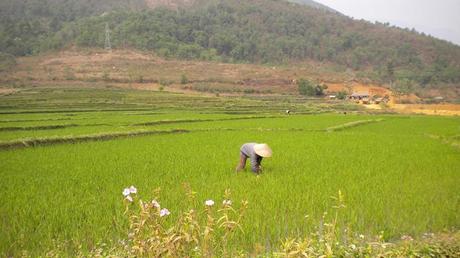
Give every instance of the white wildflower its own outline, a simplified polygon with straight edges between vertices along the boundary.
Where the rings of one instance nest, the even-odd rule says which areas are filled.
[[[413,238],[411,236],[407,235],[403,235],[401,238],[401,240],[408,241],[413,241]]]
[[[231,206],[232,205],[232,201],[230,200],[224,200],[223,203],[223,205],[227,206]]]
[[[133,198],[129,195],[128,196],[127,195],[125,199],[129,201],[129,202],[133,202]]]
[[[359,237],[359,238],[364,239],[364,235],[360,234]]]
[[[356,249],[356,245],[352,244],[350,246],[352,250],[355,250]]]
[[[151,205],[152,203],[152,206],[159,209],[160,208],[160,204],[155,200],[152,200]]]
[[[430,238],[434,237],[434,234],[432,233],[427,233],[429,232],[423,234],[423,238]]]
[[[129,195],[131,193],[129,188],[125,188],[123,191],[123,196],[125,196],[125,197]]]
[[[168,209],[164,208],[160,210],[160,217],[162,217],[170,215],[170,211]]]
[[[214,204],[214,201],[212,200],[207,200],[206,202],[205,200],[205,205],[210,207],[211,206],[215,205]]]
[[[131,193],[136,194],[137,192],[137,188],[133,187],[135,186],[130,186],[129,190],[130,192]]]

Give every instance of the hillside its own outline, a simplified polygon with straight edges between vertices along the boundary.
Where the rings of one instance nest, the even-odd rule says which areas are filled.
[[[30,0],[12,1],[1,0],[0,51],[19,56],[39,53],[74,45],[82,47],[105,47],[105,25],[109,24],[111,31],[111,43],[114,48],[132,48],[154,52],[163,57],[190,60],[203,60],[236,63],[253,63],[290,64],[306,61],[332,65],[336,71],[343,73],[352,68],[357,78],[391,86],[393,90],[405,93],[428,88],[460,88],[460,47],[416,32],[380,24],[358,21],[333,12],[325,12],[321,9],[280,1],[256,0],[249,1],[233,0],[163,0],[99,1],[83,0],[77,1],[47,0],[39,5]],[[164,5],[171,8],[164,10]]]
[[[326,94],[335,94],[340,91],[353,92],[367,92],[373,95],[386,96],[394,96],[393,92],[385,85],[380,85],[365,80],[353,79],[356,75],[349,72],[338,72],[328,65],[319,65],[315,62],[298,62],[294,64],[280,65],[270,65],[220,63],[213,61],[201,61],[166,59],[147,51],[127,50],[119,50],[107,51],[103,49],[84,49],[73,48],[63,51],[56,51],[36,56],[22,57],[17,58],[17,63],[12,71],[0,74],[0,91],[9,92],[19,91],[32,87],[51,87],[122,88],[146,90],[176,92],[195,95],[246,96],[254,97],[263,96],[287,96],[298,97],[298,87],[296,83],[299,79],[304,78],[314,82],[319,82],[327,86]],[[411,94],[395,98],[395,102],[412,103],[430,103],[436,96],[443,96],[448,102],[457,102],[459,93],[455,88],[442,88],[436,89],[417,90],[417,96]]]
[[[323,10],[329,11],[332,12],[337,13],[339,12],[327,6],[312,0],[287,0],[290,2],[302,4],[316,8]]]

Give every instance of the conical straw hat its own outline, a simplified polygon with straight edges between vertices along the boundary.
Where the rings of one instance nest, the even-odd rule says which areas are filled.
[[[254,145],[254,150],[256,154],[262,157],[271,157],[272,155],[272,151],[268,145],[266,144],[258,144]]]

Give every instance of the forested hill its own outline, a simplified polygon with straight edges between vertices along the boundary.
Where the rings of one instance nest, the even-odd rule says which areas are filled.
[[[327,6],[312,0],[287,0],[290,2],[302,4],[316,8],[324,10],[333,12],[337,13],[339,12]]]
[[[25,55],[29,55],[44,50],[48,50],[51,46],[47,44],[52,36],[67,24],[89,16],[98,16],[106,12],[117,10],[127,10],[138,11],[145,10],[146,6],[143,0],[39,0],[0,0],[0,51],[18,56]],[[60,47],[64,42],[61,42],[58,46],[51,47]]]
[[[111,45],[116,48],[134,48],[154,51],[162,56],[186,59],[199,59],[231,62],[278,63],[305,61],[327,62],[358,71],[374,81],[389,82],[397,81],[402,88],[409,89],[416,86],[451,85],[460,84],[460,47],[419,33],[413,30],[401,29],[384,24],[374,24],[363,21],[357,21],[340,14],[280,0],[93,0],[44,0],[39,2],[30,0],[0,0],[1,15],[0,40],[0,51],[16,55],[27,55],[73,45],[88,47],[104,47],[106,23],[111,28]],[[160,5],[174,6],[166,10]],[[188,4],[186,8],[180,8],[181,4]]]

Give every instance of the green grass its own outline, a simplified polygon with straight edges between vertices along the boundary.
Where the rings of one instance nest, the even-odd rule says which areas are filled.
[[[258,97],[232,98],[201,96],[191,96],[177,93],[105,88],[82,88],[76,87],[58,88],[27,88],[13,94],[2,97],[0,104],[0,112],[5,114],[12,113],[26,114],[35,113],[63,113],[92,111],[90,112],[111,111],[141,111],[170,112],[174,110],[186,111],[191,110],[209,113],[229,113],[236,114],[276,112],[284,112],[287,108],[298,112],[309,113],[330,110],[335,110],[334,105],[341,109],[356,110],[356,106],[340,103],[333,103],[321,106],[314,100],[307,100],[303,98],[295,98],[291,96],[279,96],[275,98]]]
[[[459,205],[460,201],[460,150],[430,135],[453,139],[460,134],[460,118],[416,116],[333,114],[281,116],[277,113],[270,113],[275,117],[238,120],[221,120],[247,116],[224,114],[218,111],[202,113],[201,107],[196,110],[161,110],[90,112],[78,112],[68,121],[48,121],[65,117],[68,113],[0,114],[0,126],[78,123],[82,126],[63,129],[22,131],[0,131],[0,139],[18,140],[27,137],[40,137],[65,136],[137,130],[153,130],[188,129],[190,133],[142,136],[105,141],[65,144],[0,151],[0,246],[0,256],[16,256],[24,249],[34,256],[41,255],[55,246],[54,240],[65,244],[70,254],[81,244],[84,249],[94,247],[97,243],[115,241],[126,238],[127,227],[121,192],[125,186],[136,185],[141,198],[148,200],[153,189],[162,187],[160,203],[172,212],[171,222],[186,205],[181,184],[187,181],[198,193],[198,200],[214,199],[219,202],[225,189],[230,187],[234,201],[245,199],[249,200],[249,208],[243,225],[244,233],[238,233],[233,241],[233,245],[250,250],[257,242],[266,247],[277,245],[285,236],[306,235],[318,226],[324,211],[328,209],[332,197],[340,190],[345,194],[347,207],[341,216],[355,232],[371,236],[383,231],[386,239],[391,240],[407,234],[415,236],[428,232],[456,230],[460,227]],[[259,178],[248,171],[237,174],[233,171],[238,161],[240,145],[249,141],[267,142],[275,152],[273,158],[263,160],[264,172]],[[137,126],[133,123],[183,119],[202,119],[210,121]],[[90,123],[104,123],[108,126],[84,126]],[[8,121],[41,119],[45,121],[13,122]],[[327,132],[330,127],[341,127],[340,131]],[[372,123],[356,123],[367,120],[377,121]],[[251,115],[268,116],[265,112]]]

